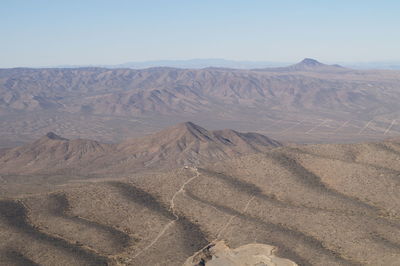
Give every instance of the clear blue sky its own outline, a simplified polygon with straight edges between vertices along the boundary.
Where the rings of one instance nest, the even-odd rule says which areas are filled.
[[[99,64],[115,64],[127,62],[166,59],[215,58],[264,61],[291,62],[298,61],[305,57],[311,57],[327,62],[400,61],[400,1],[396,0],[261,0],[180,0],[144,0],[140,1],[106,0],[0,0],[0,67]]]

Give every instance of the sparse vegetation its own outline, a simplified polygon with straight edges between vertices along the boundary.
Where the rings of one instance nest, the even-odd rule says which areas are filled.
[[[277,247],[276,255],[293,261],[299,265],[394,265],[399,258],[400,218],[398,187],[400,145],[396,140],[377,143],[347,144],[291,145],[282,147],[272,140],[261,136],[227,131],[214,133],[192,124],[183,124],[130,144],[143,145],[143,150],[154,151],[152,156],[136,157],[127,145],[122,145],[132,156],[128,162],[121,162],[117,146],[107,145],[85,140],[69,140],[50,134],[38,141],[3,153],[1,160],[0,238],[5,239],[0,245],[2,264],[51,265],[98,265],[102,264],[147,265],[181,265],[210,242],[224,240],[231,250],[254,242]],[[184,158],[189,158],[198,166],[194,169]],[[139,158],[143,163],[141,169],[133,162]],[[103,160],[96,160],[94,154],[98,156],[105,151]],[[73,175],[59,174],[70,172],[69,168],[74,168]],[[49,170],[50,164],[54,166],[54,175]],[[63,163],[52,162],[61,158]],[[153,164],[145,164],[146,160],[151,160]],[[15,159],[9,154],[19,154]],[[22,244],[27,241],[31,242],[29,246]],[[225,156],[214,156],[222,152]],[[200,262],[196,256],[192,260]],[[13,168],[13,174],[7,172]],[[45,249],[47,253],[38,252]]]

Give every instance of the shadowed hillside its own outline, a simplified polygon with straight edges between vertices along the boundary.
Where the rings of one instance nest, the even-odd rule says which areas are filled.
[[[0,262],[7,265],[158,265],[213,265],[219,261],[265,261],[272,260],[289,265],[385,265],[397,265],[400,260],[400,228],[399,167],[400,145],[397,139],[372,143],[348,144],[291,145],[282,146],[277,142],[259,134],[238,132],[230,130],[210,131],[187,121],[152,135],[116,145],[103,144],[86,140],[70,140],[50,134],[28,145],[3,151],[1,160],[0,221]],[[213,260],[212,254],[218,254],[218,260]]]

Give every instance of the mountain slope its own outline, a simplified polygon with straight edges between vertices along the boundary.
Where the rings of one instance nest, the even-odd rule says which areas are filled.
[[[124,171],[119,175],[102,175],[97,171],[106,164],[106,159],[73,181],[68,176],[54,183],[54,176],[40,173],[25,176],[0,173],[0,265],[11,265],[159,265],[181,265],[186,261],[187,265],[215,265],[225,258],[243,264],[251,261],[267,263],[274,260],[271,255],[287,259],[299,265],[398,265],[400,258],[400,189],[399,174],[400,142],[396,140],[383,142],[352,144],[290,145],[263,152],[234,157],[197,167],[181,167],[171,170],[163,168],[144,173],[138,173],[134,158],[158,154],[157,145],[164,145],[169,162],[173,163],[187,150],[204,154],[213,146],[233,149],[230,143],[240,143],[229,134],[249,137],[227,130],[223,133],[208,131],[191,123],[184,123],[142,139],[122,144],[106,156],[115,167],[113,171]],[[51,134],[32,148],[45,147],[45,154],[61,148],[69,141]],[[125,146],[132,158],[115,157],[114,151],[122,152]],[[124,167],[119,159],[131,159]],[[251,139],[264,140],[264,138],[250,134]],[[221,250],[217,247],[217,243],[226,243]],[[187,144],[177,148],[177,142]],[[213,258],[213,253],[221,259]]]
[[[385,87],[392,85],[392,78],[399,78],[398,73],[389,71],[379,77],[372,72],[362,72],[323,64],[313,59],[305,59],[294,66],[261,70],[209,69],[192,70],[188,69],[154,68],[138,70],[126,69],[83,68],[77,69],[0,69],[0,106],[6,110],[60,110],[72,113],[85,113],[115,115],[172,114],[194,114],[220,110],[219,105],[231,106],[230,112],[235,111],[235,104],[245,108],[258,107],[264,109],[268,106],[276,107],[284,103],[291,109],[338,109],[345,111],[360,109],[359,105],[374,107],[374,101],[390,102],[392,99],[385,97],[381,99],[381,95],[372,89],[366,90],[373,82]]]
[[[244,134],[232,130],[214,131],[209,131],[190,122],[186,122],[174,126],[152,135],[143,138],[125,142],[119,145],[119,150],[126,154],[136,154],[135,159],[140,159],[144,165],[149,166],[153,163],[157,165],[161,163],[171,167],[179,165],[204,163],[222,159],[231,158],[238,155],[263,151],[275,147],[282,146],[279,142],[270,139],[262,135],[254,133],[248,133]]]
[[[18,172],[23,173],[41,171],[50,172],[54,169],[57,169],[71,167],[81,168],[95,161],[98,157],[108,153],[113,150],[112,145],[100,143],[96,141],[80,139],[70,140],[63,138],[51,132],[50,132],[38,140],[23,146],[5,150],[2,155],[0,153],[0,163],[2,172]]]
[[[44,172],[48,173],[73,169],[74,172],[104,171],[110,172],[135,171],[151,168],[172,168],[184,165],[189,165],[212,162],[216,160],[231,158],[239,155],[259,152],[282,145],[278,142],[262,135],[254,133],[241,133],[231,130],[209,131],[190,122],[185,122],[148,136],[123,142],[117,145],[100,143],[96,141],[78,139],[70,140],[63,138],[51,132],[33,143],[12,149],[4,150],[0,155],[0,173],[27,173]]]

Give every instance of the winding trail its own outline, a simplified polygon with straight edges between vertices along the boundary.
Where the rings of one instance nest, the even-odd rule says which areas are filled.
[[[233,220],[233,219],[237,217],[236,215],[233,215],[228,221],[221,229],[218,233],[217,235],[217,239],[219,239],[223,231],[230,225]],[[255,195],[253,195],[248,201],[245,206],[242,212],[243,215],[247,210],[251,202],[255,197]]]
[[[143,249],[137,253],[132,257],[132,260],[136,258],[144,252],[151,248],[164,234],[171,226],[179,220],[179,217],[177,213],[176,213],[174,200],[179,194],[184,193],[184,190],[186,186],[187,185],[195,179],[199,177],[200,175],[197,168],[193,167],[194,168],[190,168],[195,172],[196,175],[187,180],[173,196],[170,201],[170,209],[175,219],[171,221],[167,224],[164,227],[159,233],[153,241]]]

